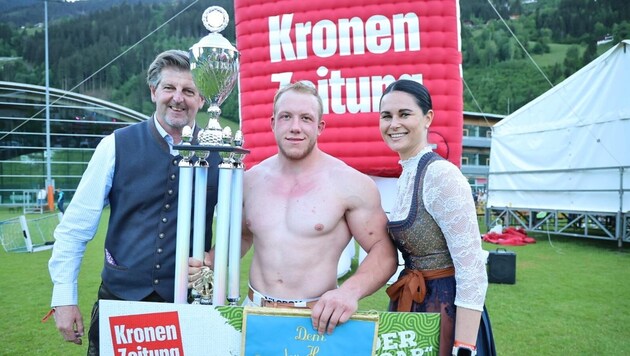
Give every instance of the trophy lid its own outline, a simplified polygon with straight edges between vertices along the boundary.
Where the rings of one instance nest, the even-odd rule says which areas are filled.
[[[211,6],[205,10],[202,16],[202,21],[207,30],[211,32],[191,47],[191,50],[200,48],[214,48],[225,49],[236,52],[236,48],[224,36],[219,33],[227,27],[229,20],[229,15],[222,7],[216,6]]]
[[[206,9],[202,15],[202,21],[205,27],[212,33],[220,32],[226,28],[229,21],[229,17],[228,13],[224,9],[219,6],[211,6]]]

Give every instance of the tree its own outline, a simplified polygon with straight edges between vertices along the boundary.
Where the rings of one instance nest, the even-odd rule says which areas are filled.
[[[589,63],[597,57],[597,39],[595,38],[591,38],[588,42],[586,49],[583,54],[582,57],[582,66],[583,66]]]
[[[573,45],[568,48],[563,64],[565,69],[564,72],[564,77],[568,77],[578,70],[581,66],[581,62],[579,52],[579,46]]]
[[[612,31],[615,41],[619,42],[620,41],[626,39],[630,39],[630,22],[626,21],[622,21],[621,23],[617,24],[614,26]]]

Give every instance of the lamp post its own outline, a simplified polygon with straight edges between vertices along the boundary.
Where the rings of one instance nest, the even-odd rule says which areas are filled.
[[[46,138],[46,149],[45,153],[46,163],[46,181],[48,200],[47,198],[47,203],[49,210],[54,210],[54,190],[51,172],[51,157],[50,122],[50,105],[49,82],[49,54],[48,47],[49,49],[48,40],[48,0],[44,0],[44,4],[45,14],[44,18],[45,36],[45,92]]]

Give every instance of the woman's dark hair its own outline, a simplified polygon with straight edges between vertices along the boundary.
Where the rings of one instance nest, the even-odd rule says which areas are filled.
[[[404,92],[413,96],[418,105],[423,111],[424,115],[430,110],[432,110],[432,103],[431,96],[427,88],[423,85],[415,81],[406,79],[400,79],[388,85],[380,99],[387,94],[393,91],[399,91]]]

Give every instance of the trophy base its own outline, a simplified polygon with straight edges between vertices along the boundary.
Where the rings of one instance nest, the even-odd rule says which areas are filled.
[[[239,304],[240,298],[228,298],[228,305],[231,306],[238,306]]]

